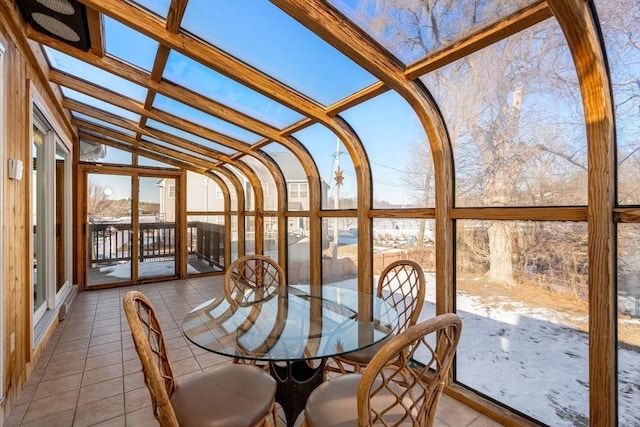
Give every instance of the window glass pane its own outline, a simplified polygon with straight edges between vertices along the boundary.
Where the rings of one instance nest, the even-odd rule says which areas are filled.
[[[186,155],[199,159],[201,164],[202,162],[209,163],[213,160],[210,157],[197,153],[193,151],[182,148],[170,143],[165,142],[158,139],[147,136],[143,136],[141,140],[144,142],[155,144],[161,147],[167,148]]]
[[[139,122],[141,116],[128,110],[124,109],[90,96],[62,86],[62,92],[64,97],[78,102],[83,103],[95,108],[95,109],[114,114],[121,117],[132,121]]]
[[[163,18],[166,18],[169,10],[170,0],[130,0],[131,2],[143,7]]]
[[[60,291],[66,283],[71,283],[71,274],[67,257],[70,253],[70,224],[67,220],[70,216],[69,212],[71,199],[70,195],[71,189],[71,154],[60,141],[56,141],[55,162],[55,231],[56,250],[55,254],[56,264],[56,294]]]
[[[44,50],[53,68],[57,69],[64,72],[93,84],[123,95],[141,102],[145,99],[147,93],[147,89],[115,75],[58,51],[45,46]]]
[[[263,209],[266,211],[276,211],[278,207],[277,204],[277,199],[278,191],[272,174],[262,162],[253,157],[247,155],[239,159],[249,166],[257,175],[262,185],[264,204]]]
[[[426,1],[404,0],[368,0],[355,2],[351,0],[328,0],[353,21],[360,26],[404,63],[409,63],[444,45],[448,44],[483,24],[507,15],[516,10],[522,5],[533,2],[529,0],[500,0]]]
[[[199,144],[216,151],[220,153],[231,154],[236,152],[236,151],[207,139],[189,132],[176,128],[154,120],[147,120],[146,128],[154,129],[162,131],[196,144]]]
[[[137,238],[139,243],[138,264],[138,279],[174,276],[176,272],[176,180],[172,178],[150,177],[139,177],[138,211],[139,228]]]
[[[457,61],[422,78],[435,97],[445,118],[454,151],[456,206],[496,206],[585,205],[587,201],[587,143],[582,102],[572,59],[563,35],[556,22],[550,19],[518,34]]]
[[[229,192],[231,205],[229,210],[236,213],[238,209],[237,197],[237,193],[236,189],[229,179],[223,175],[219,173],[214,172],[217,176],[221,178],[226,185]],[[222,195],[217,195],[220,193],[217,193],[216,196],[217,199],[222,199]]]
[[[640,188],[637,184],[640,179],[640,153],[638,149],[640,138],[640,87],[637,83],[640,79],[640,40],[637,29],[640,12],[640,3],[635,0],[621,0],[614,2],[598,0],[595,1],[605,43],[612,84],[615,110],[618,175],[618,200],[620,204],[627,205],[640,204]]]
[[[309,210],[308,180],[305,171],[298,159],[286,148],[279,144],[273,143],[262,148],[276,163],[284,176],[287,186],[288,198],[287,209],[291,211]],[[297,189],[306,188],[306,194],[300,191],[294,195],[293,189]]]
[[[46,161],[45,150],[45,130],[33,125],[32,143],[31,180],[32,184],[31,195],[32,237],[33,258],[32,263],[33,269],[32,273],[33,287],[33,311],[37,312],[40,308],[45,306],[47,297],[46,292],[46,277],[47,273],[45,261],[46,251],[45,245],[48,237],[45,229],[47,215],[46,206],[46,195],[47,191],[46,187],[47,177],[45,173],[45,165]]]
[[[152,70],[155,57],[158,47],[157,42],[103,14],[104,30],[104,37],[105,49],[108,54],[138,67],[149,72]]]
[[[238,215],[231,215],[231,256],[230,263],[238,259],[238,219]]]
[[[618,315],[617,321],[618,343],[617,349],[618,387],[618,426],[625,426],[640,425],[640,413],[638,409],[640,402],[640,262],[640,224],[618,224],[618,267],[617,271],[618,287],[617,297]]]
[[[157,109],[174,115],[179,118],[187,120],[199,125],[229,136],[243,142],[252,143],[258,141],[261,137],[253,133],[240,127],[225,121],[199,110],[159,94],[155,95],[153,106]]]
[[[121,133],[124,135],[131,137],[135,137],[135,132],[113,124],[109,122],[98,119],[81,113],[73,112],[72,115],[73,118],[91,123],[105,128],[111,130]],[[79,127],[82,128],[82,124],[78,124]]]
[[[137,164],[140,166],[153,167],[170,168],[174,169],[177,167],[170,164],[162,162],[142,156],[138,156]]]
[[[204,96],[227,105],[232,108],[273,126],[283,128],[301,119],[300,114],[234,81],[179,53],[171,51],[164,71],[163,78],[190,89]]]
[[[189,171],[187,171],[187,210],[201,212],[224,212],[224,197],[218,198],[217,195],[220,189],[217,183],[209,177]]]
[[[132,154],[129,152],[111,147],[104,144],[99,144],[91,141],[81,140],[79,145],[80,153],[79,160],[82,161],[98,163],[107,163],[132,165]]]
[[[218,0],[214,1],[192,1],[188,3],[182,23],[183,28],[297,90],[325,105],[331,104],[375,82],[375,78],[278,8],[265,0],[243,1]]]
[[[288,255],[288,275],[287,280],[289,285],[306,284],[310,284],[310,255],[309,232],[309,218],[301,217],[289,217],[287,220],[288,234],[287,232]]]
[[[314,125],[294,134],[306,148],[316,163],[321,178],[322,198],[322,209],[355,209],[357,204],[358,191],[354,166],[350,156],[343,144],[338,140],[334,134],[321,125]]]
[[[223,167],[230,171],[237,177],[244,192],[245,199],[244,203],[246,203],[244,207],[245,211],[251,211],[255,209],[255,198],[253,188],[250,181],[246,178],[244,174],[235,167],[230,165],[224,165]]]
[[[251,254],[255,254],[255,217],[250,215],[245,217],[245,252],[247,255]]]
[[[363,142],[366,150],[373,177],[373,208],[430,207],[434,207],[434,178],[431,151],[423,127],[412,108],[395,92],[389,91],[346,111],[342,115],[349,122]]]
[[[189,215],[187,218],[187,272],[191,275],[193,274],[223,271],[224,267],[224,216],[212,215]]]
[[[278,253],[278,219],[274,217],[264,217],[264,255],[265,255],[273,259],[277,262],[279,260]]]
[[[134,243],[131,214],[132,210],[132,180],[130,176],[89,173],[87,177],[86,203],[88,231],[86,241],[88,254],[87,261],[87,285],[92,286],[120,282],[127,282],[132,280],[132,247]]]
[[[465,326],[457,352],[456,377],[457,381],[549,425],[589,425],[589,348],[587,286],[588,271],[587,258],[587,224],[570,222],[486,221],[464,220],[457,223],[456,264],[456,309]]]
[[[419,264],[424,272],[426,285],[425,300],[418,321],[426,320],[436,315],[435,306],[435,246],[433,236],[435,228],[435,220],[429,219],[389,218],[391,219],[375,218],[373,222],[373,258],[374,292],[379,281],[379,276],[386,266],[398,260],[411,260]]]
[[[357,290],[357,218],[353,217],[347,218],[324,218],[322,226],[323,233],[322,280],[322,285],[333,284],[338,286],[351,287]]]

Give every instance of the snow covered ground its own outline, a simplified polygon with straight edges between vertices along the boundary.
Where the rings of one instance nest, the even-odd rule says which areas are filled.
[[[163,261],[159,262],[144,262],[138,264],[138,276],[142,278],[149,277],[153,277],[170,276],[175,274],[174,261]],[[101,267],[100,272],[113,277],[126,279],[131,277],[131,262],[126,262],[110,266]],[[187,265],[187,274],[196,274],[200,273],[190,265]]]
[[[456,301],[457,311],[463,320],[463,331],[457,354],[456,380],[490,397],[551,426],[589,426],[588,357],[588,335],[570,326],[572,321],[587,319],[569,319],[569,314],[545,308],[531,307],[506,299],[486,301],[477,296],[459,293]],[[620,348],[618,352],[619,387],[619,425],[623,427],[640,426],[640,351]],[[432,317],[435,312],[435,275],[426,272],[427,284],[427,296],[420,320]],[[356,280],[351,280],[334,284],[356,289]],[[640,319],[630,320],[640,326]]]

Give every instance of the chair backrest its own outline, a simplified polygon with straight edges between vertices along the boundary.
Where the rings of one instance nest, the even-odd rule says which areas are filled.
[[[276,295],[280,286],[285,284],[285,276],[284,271],[280,265],[272,259],[266,256],[260,255],[248,255],[239,258],[229,265],[225,273],[224,280],[224,290],[227,298],[240,305],[248,305],[254,302],[272,297]]]
[[[135,347],[141,362],[146,386],[150,392],[154,415],[159,422],[161,426],[178,426],[178,422],[173,409],[169,400],[178,385],[167,352],[161,328],[155,311],[149,299],[139,291],[129,291],[123,299],[123,308],[130,327]]]
[[[385,267],[379,278],[377,289],[377,296],[384,299],[394,307],[398,314],[398,324],[397,333],[401,333],[409,327],[416,324],[424,302],[426,289],[425,278],[422,267],[416,262],[409,260],[398,260]]]
[[[455,314],[449,313],[434,317],[411,327],[393,338],[379,350],[367,366],[360,381],[358,391],[358,418],[360,426],[379,425],[398,425],[402,423],[424,426],[432,426],[435,418],[436,408],[453,361],[462,328],[461,319]]]

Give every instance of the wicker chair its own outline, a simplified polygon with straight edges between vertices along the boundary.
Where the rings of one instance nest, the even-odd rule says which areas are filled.
[[[271,258],[261,255],[248,255],[239,258],[229,265],[225,273],[224,280],[224,290],[227,297],[231,301],[240,305],[249,305],[254,302],[270,298],[276,295],[281,285],[283,285],[285,280],[285,276],[283,268]]]
[[[377,296],[384,299],[398,311],[398,326],[394,334],[374,345],[358,351],[332,357],[325,367],[325,371],[342,373],[361,372],[383,345],[395,335],[401,333],[408,328],[416,324],[419,315],[422,309],[425,297],[425,277],[422,267],[416,262],[409,260],[398,260],[388,265],[380,275],[377,287]]]
[[[135,347],[140,359],[146,384],[150,393],[154,415],[161,427],[190,426],[204,427],[209,426],[270,426],[278,424],[275,402],[276,382],[265,372],[253,366],[228,364],[206,371],[189,379],[179,385],[170,362],[159,322],[153,306],[145,295],[137,291],[129,291],[123,299],[124,311],[130,327]]]
[[[433,426],[438,402],[449,373],[462,329],[461,319],[455,314],[449,312],[413,326],[390,340],[373,358],[362,373],[340,375],[322,384],[313,391],[306,402],[304,426],[310,427],[341,426],[369,426],[373,425],[392,426]]]
[[[224,280],[224,291],[227,299],[233,304],[237,304],[241,306],[249,306],[253,303],[275,297],[286,279],[283,268],[271,258],[261,255],[254,255],[242,256],[230,264],[225,273]],[[239,364],[248,364],[255,365],[269,373],[270,364],[261,364],[253,360],[235,357],[232,362]]]

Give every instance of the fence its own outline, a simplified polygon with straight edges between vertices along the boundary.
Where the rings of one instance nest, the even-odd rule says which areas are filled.
[[[130,261],[132,256],[132,245],[134,240],[132,236],[132,224],[128,223],[106,223],[90,224],[88,237],[89,257],[89,264],[92,268],[102,264],[111,264],[121,261]],[[175,257],[176,245],[175,223],[159,222],[157,223],[140,223],[138,236],[135,240],[138,245],[139,262],[161,261]],[[221,257],[224,253],[224,225],[194,221],[187,224],[187,249],[189,254],[207,262],[211,265],[219,263]]]

